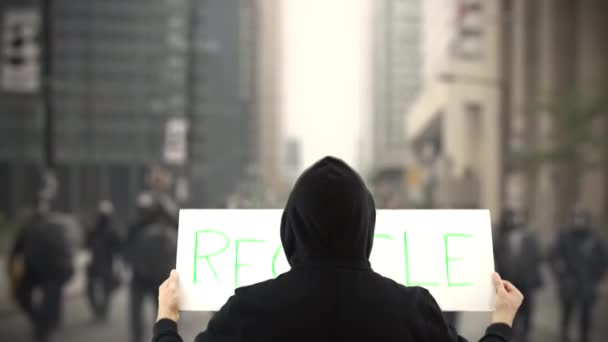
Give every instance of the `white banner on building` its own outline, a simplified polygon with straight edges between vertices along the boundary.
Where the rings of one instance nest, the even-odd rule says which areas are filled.
[[[2,29],[3,35],[2,39],[1,68],[1,81],[2,89],[6,91],[19,92],[38,92],[40,85],[40,28],[41,20],[39,11],[36,9],[19,8],[21,9],[6,9]]]
[[[172,118],[167,121],[166,126],[165,137],[164,158],[167,163],[177,165],[181,165],[185,163],[187,159],[187,139],[188,124],[185,118]]]

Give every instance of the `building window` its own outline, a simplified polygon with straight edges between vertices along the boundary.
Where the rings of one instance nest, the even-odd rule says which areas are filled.
[[[456,15],[456,25],[455,29],[456,33],[452,47],[454,55],[464,59],[480,59],[482,55],[483,21],[483,8],[480,0],[460,0]]]

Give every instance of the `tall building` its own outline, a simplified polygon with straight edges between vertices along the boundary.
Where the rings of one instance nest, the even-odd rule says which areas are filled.
[[[0,107],[3,113],[0,117],[0,178],[2,191],[0,191],[0,210],[7,214],[15,213],[18,207],[17,203],[35,203],[40,183],[39,169],[35,163],[42,163],[42,144],[43,140],[42,115],[39,110],[40,98],[37,93],[28,92],[18,93],[5,90],[4,81],[0,90]],[[0,2],[0,37],[2,37],[2,63],[3,67],[0,71],[3,80],[6,72],[4,67],[7,63],[5,50],[7,42],[5,38],[8,33],[7,18],[10,14],[9,9],[36,8],[38,1],[15,1]]]
[[[236,0],[137,0],[129,1],[109,0],[81,1],[55,0],[52,12],[53,23],[52,42],[56,153],[59,188],[56,206],[59,211],[81,212],[94,208],[99,198],[111,199],[123,219],[131,214],[136,195],[144,186],[144,174],[150,165],[165,161],[167,122],[177,119],[187,123],[185,164],[173,166],[175,173],[189,178],[189,204],[199,207],[215,206],[225,201],[249,165],[255,164],[259,155],[257,151],[257,11],[251,2]],[[14,212],[17,208],[33,206],[38,188],[34,182],[42,164],[42,119],[38,95],[3,92],[0,96],[0,104],[6,113],[0,120],[0,179],[3,189],[0,202],[3,211]],[[15,6],[38,7],[38,1],[5,1],[1,6],[2,15]]]
[[[529,1],[523,0],[507,1],[453,0],[452,41],[446,51],[447,67],[438,71],[425,86],[415,105],[406,113],[408,134],[419,163],[427,174],[441,174],[435,187],[435,205],[440,206],[461,206],[472,202],[479,207],[490,209],[495,221],[504,206],[524,210],[530,214],[532,228],[556,231],[563,223],[565,216],[576,206],[588,209],[598,217],[605,217],[608,212],[608,178],[605,168],[584,168],[576,170],[575,163],[567,160],[548,163],[534,158],[534,151],[550,151],[559,146],[561,137],[569,136],[569,130],[586,121],[581,109],[579,122],[576,116],[577,107],[561,102],[571,116],[565,123],[555,119],[544,104],[558,104],[565,99],[576,98],[577,103],[604,97],[608,75],[608,50],[604,41],[608,23],[607,4],[602,1]],[[594,123],[579,140],[584,141],[586,135],[605,133],[607,128],[601,119]],[[586,157],[602,152],[589,144],[579,154]],[[437,11],[430,11],[427,16],[432,20],[437,19]],[[475,186],[461,186],[472,179]],[[521,156],[531,152],[527,159]]]
[[[493,213],[498,212],[502,205],[501,196],[502,158],[502,119],[505,114],[501,99],[503,89],[500,82],[502,59],[503,28],[496,19],[505,14],[499,1],[455,0],[444,3],[440,12],[438,2],[433,0],[425,6],[425,32],[426,60],[424,88],[414,105],[405,112],[407,123],[403,128],[407,131],[418,166],[422,169],[426,205],[437,208],[489,208]]]
[[[510,65],[504,70],[510,91],[506,100],[511,110],[505,137],[509,159],[505,171],[505,201],[510,205],[529,210],[536,229],[554,231],[560,228],[573,207],[588,209],[598,219],[605,220],[608,210],[608,173],[605,167],[583,167],[574,160],[554,163],[540,163],[532,168],[518,161],[517,155],[526,150],[551,149],[560,141],[553,141],[552,137],[565,137],[571,134],[579,134],[582,126],[586,136],[578,138],[580,142],[589,142],[587,138],[599,134],[605,136],[608,129],[604,116],[592,122],[585,122],[584,116],[590,115],[589,106],[599,99],[605,105],[596,107],[599,113],[606,113],[608,70],[608,47],[605,43],[608,30],[608,4],[604,1],[532,1],[516,0],[511,2],[511,25],[508,37]],[[580,116],[576,123],[554,120],[538,103],[548,103],[567,108],[573,121]],[[577,153],[588,161],[597,160],[597,154],[604,153],[602,148],[594,144],[587,144]],[[574,106],[570,99],[574,99],[579,103]]]
[[[282,96],[282,77],[281,72],[283,63],[281,14],[282,0],[258,0],[259,29],[258,58],[258,76],[257,80],[258,96],[258,150],[259,172],[266,187],[275,194],[284,191],[284,165],[283,158],[285,151],[285,143],[283,133]]]
[[[408,141],[403,130],[404,122],[403,111],[413,103],[419,90],[421,75],[421,6],[422,0],[382,0],[373,2],[374,11],[372,27],[373,31],[372,38],[373,63],[372,74],[372,93],[371,142],[373,146],[371,150],[372,177],[376,179],[387,178],[381,175],[386,174],[391,183],[398,182],[397,187],[403,188],[403,171],[408,155]]]
[[[250,169],[255,168],[259,158],[258,147],[257,97],[258,11],[254,2],[238,0],[191,1],[197,22],[193,23],[194,31],[192,39],[194,46],[192,73],[193,77],[192,104],[194,121],[191,125],[192,163],[190,173],[192,180],[191,190],[199,192],[191,201],[197,206],[215,206],[225,202],[232,193],[238,190],[239,182]]]

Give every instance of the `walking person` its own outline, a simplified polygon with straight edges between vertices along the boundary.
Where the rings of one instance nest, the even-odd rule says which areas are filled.
[[[9,256],[10,273],[17,276],[18,280],[14,282],[14,295],[19,306],[27,316],[33,326],[33,334],[35,342],[47,342],[60,325],[62,317],[63,298],[62,293],[64,287],[74,274],[74,247],[70,243],[66,226],[60,222],[54,220],[50,213],[43,208],[38,211],[32,218],[19,232]],[[35,292],[40,292],[41,296],[34,296]]]
[[[129,227],[125,248],[125,257],[130,265],[132,272],[130,287],[130,326],[132,342],[142,342],[144,326],[144,314],[143,309],[145,300],[153,300],[156,305],[158,304],[158,287],[163,281],[169,271],[175,267],[175,262],[177,242],[177,206],[169,193],[171,179],[168,171],[161,167],[153,167],[148,179],[149,188],[139,196],[137,205],[138,209],[136,221]]]
[[[91,260],[87,268],[87,296],[88,300],[96,319],[102,321],[106,321],[112,294],[118,287],[120,283],[119,278],[115,270],[115,260],[119,253],[121,241],[116,229],[113,217],[113,207],[111,202],[107,201],[101,201],[99,207],[99,213],[93,229],[87,237],[87,246],[91,253]]]
[[[570,341],[569,328],[575,311],[579,311],[579,331],[580,341],[589,342],[592,328],[594,304],[597,298],[598,286],[607,271],[607,252],[605,246],[592,228],[590,213],[581,209],[573,214],[568,225],[559,235],[551,251],[549,258],[555,277],[558,281],[558,287],[561,306],[561,338],[563,342]]]

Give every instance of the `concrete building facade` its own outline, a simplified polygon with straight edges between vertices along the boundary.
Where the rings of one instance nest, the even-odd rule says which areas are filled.
[[[429,177],[424,176],[428,205],[435,207],[484,207],[496,211],[501,206],[500,199],[501,146],[499,130],[500,124],[500,108],[499,97],[501,80],[499,71],[500,61],[499,47],[500,35],[499,25],[500,5],[495,1],[454,2],[449,8],[453,11],[447,24],[454,38],[445,42],[435,54],[443,53],[445,59],[438,58],[439,62],[436,66],[426,67],[428,76],[423,91],[412,108],[405,114],[408,118],[406,130],[411,140],[420,166]],[[471,184],[472,189],[465,194],[458,190],[465,188],[464,184]],[[428,20],[433,20],[431,6],[424,17]],[[431,32],[424,39],[433,41],[438,38]],[[444,36],[446,31],[435,31]]]
[[[605,43],[605,35],[608,30],[608,4],[603,1],[592,0],[574,1],[527,1],[517,0],[512,2],[511,12],[512,28],[510,46],[512,66],[510,76],[510,112],[508,137],[510,154],[514,156],[522,150],[551,149],[558,143],[562,128],[542,105],[548,103],[555,104],[573,95],[584,102],[601,97],[607,98],[606,87],[608,83],[608,48]],[[577,207],[589,209],[597,219],[605,220],[608,213],[608,200],[607,173],[605,168],[586,169],[572,174],[572,163],[543,163],[525,166],[512,157],[506,172],[506,200],[509,205],[530,210],[537,229],[553,231],[560,228],[571,209]],[[608,128],[604,122],[598,120],[590,131],[605,132]],[[583,153],[593,153],[593,148],[588,148]]]
[[[568,211],[576,206],[588,208],[598,217],[605,218],[608,211],[606,173],[605,168],[591,169],[575,174],[568,163],[523,163],[520,157],[522,152],[554,148],[562,131],[555,120],[543,110],[540,104],[557,101],[574,92],[585,98],[604,96],[608,77],[608,50],[604,43],[608,20],[608,6],[604,1],[589,0],[581,1],[523,0],[497,1],[479,1],[473,6],[481,10],[480,25],[481,58],[473,59],[450,53],[447,70],[439,77],[426,83],[423,93],[408,114],[408,134],[416,148],[419,162],[428,160],[429,142],[434,142],[431,155],[438,159],[449,159],[451,177],[445,177],[436,183],[459,183],[466,170],[471,170],[478,179],[479,189],[478,207],[492,209],[493,219],[497,219],[501,208],[510,207],[528,211],[535,229],[553,231],[559,227]],[[471,9],[457,8],[456,18],[460,18]],[[604,122],[600,120],[593,130],[605,130]],[[450,198],[449,191],[439,191],[442,197]],[[459,6],[471,4],[475,1],[460,1]],[[448,201],[448,206],[458,206],[454,201]]]
[[[188,123],[186,164],[182,167],[176,166],[176,174],[184,174],[188,177],[189,203],[198,207],[215,207],[224,201],[251,165],[255,165],[260,154],[258,150],[258,26],[257,9],[253,2],[237,0],[191,1],[187,0],[79,1],[53,1],[53,102],[55,113],[56,169],[59,182],[56,210],[85,213],[95,209],[100,199],[112,199],[121,219],[132,215],[137,193],[144,187],[144,176],[149,166],[163,161],[166,123],[173,118],[184,118]],[[0,104],[5,113],[0,119],[0,179],[3,191],[0,195],[0,210],[10,213],[35,205],[43,158],[43,124],[39,93],[19,94],[0,92]],[[3,1],[0,10],[2,15],[14,8],[27,7],[38,9],[41,1]]]

